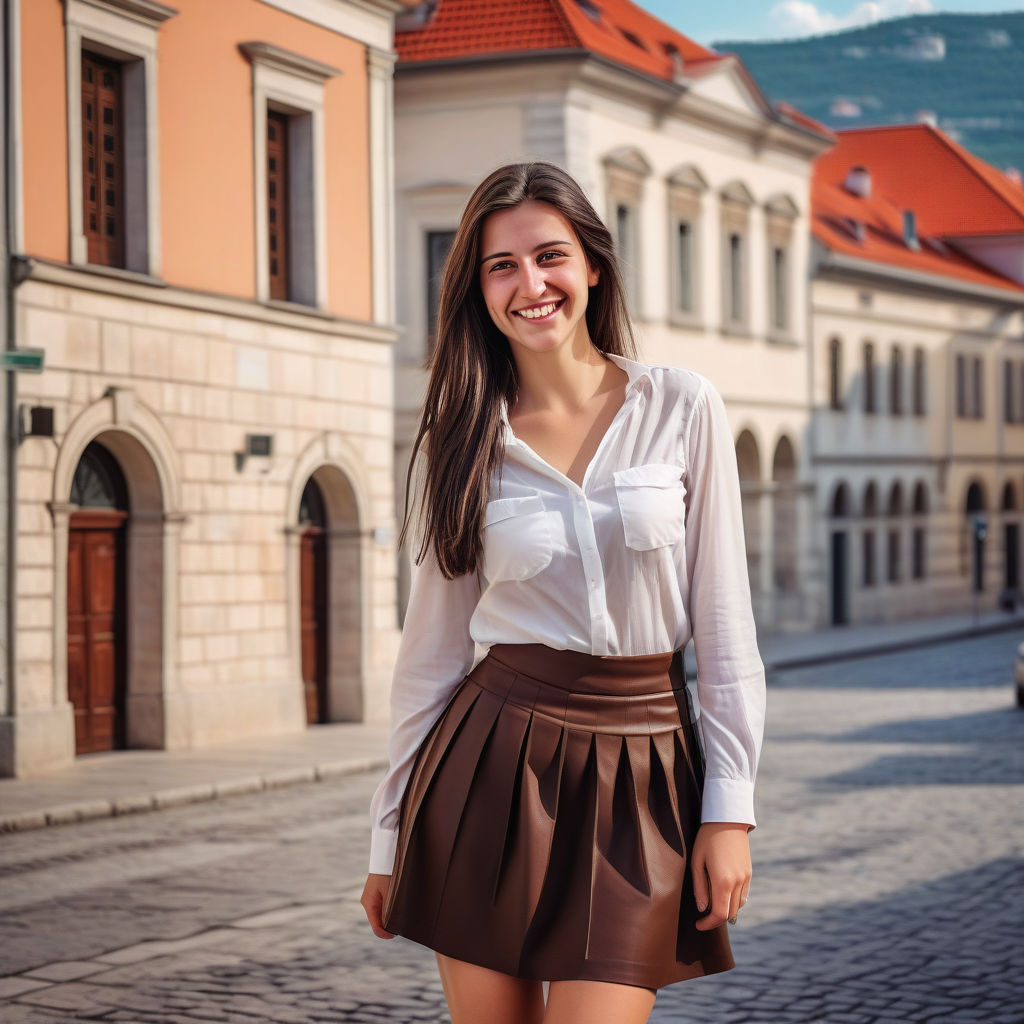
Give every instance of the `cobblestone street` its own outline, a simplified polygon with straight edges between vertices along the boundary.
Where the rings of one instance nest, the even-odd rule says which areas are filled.
[[[1024,712],[1014,707],[1012,673],[1017,634],[1009,632],[924,649],[770,674],[767,729],[758,781],[750,901],[731,930],[736,969],[660,990],[652,1022],[859,1024],[980,1021],[992,1024],[1024,1022],[1024,855]],[[433,953],[402,938],[384,942],[372,936],[359,903],[368,847],[367,805],[379,772],[150,813],[0,836],[0,1023],[35,1024],[83,1019],[151,1024],[447,1021]]]

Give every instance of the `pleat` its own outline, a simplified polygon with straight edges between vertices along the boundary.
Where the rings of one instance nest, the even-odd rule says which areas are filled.
[[[522,951],[530,924],[535,919],[551,861],[556,819],[558,815],[562,776],[565,764],[566,732],[562,726],[546,718],[531,716],[523,771],[519,789],[517,840],[505,853],[494,896],[495,919],[506,923],[518,951],[513,973],[520,971]]]
[[[661,835],[678,854],[683,855],[685,848],[678,798],[675,786],[674,749],[672,738],[668,732],[650,734],[651,758],[651,775],[649,795],[649,805]]]

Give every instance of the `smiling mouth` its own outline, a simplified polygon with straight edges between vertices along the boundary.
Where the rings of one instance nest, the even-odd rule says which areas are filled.
[[[564,303],[566,299],[562,299],[541,305],[531,307],[524,309],[514,311],[515,315],[523,319],[530,320],[542,320],[554,314]]]

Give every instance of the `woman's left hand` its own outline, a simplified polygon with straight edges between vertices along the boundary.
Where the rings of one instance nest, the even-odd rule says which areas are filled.
[[[695,921],[698,930],[710,930],[723,924],[727,919],[735,917],[747,898],[752,871],[748,834],[750,826],[746,823],[730,822],[705,822],[699,828],[694,843],[691,861],[694,894],[698,910],[703,911],[711,903],[711,912]]]

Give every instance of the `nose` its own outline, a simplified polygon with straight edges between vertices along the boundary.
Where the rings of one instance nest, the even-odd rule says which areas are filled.
[[[520,283],[520,290],[524,296],[532,299],[542,295],[546,287],[546,280],[543,268],[531,261],[525,261],[523,266]]]

